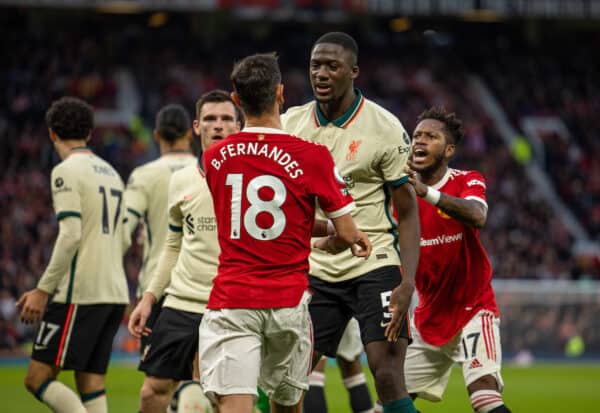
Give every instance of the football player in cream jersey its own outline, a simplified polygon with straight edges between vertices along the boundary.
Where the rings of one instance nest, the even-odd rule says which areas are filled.
[[[138,279],[138,298],[145,291],[149,284],[151,275],[155,272],[160,253],[164,245],[167,232],[167,197],[169,180],[174,172],[190,165],[196,164],[196,158],[189,150],[192,132],[191,127],[191,119],[186,109],[180,105],[171,104],[165,106],[157,113],[154,134],[154,139],[158,143],[161,155],[158,159],[135,168],[130,175],[125,193],[125,202],[127,218],[126,223],[127,230],[126,234],[127,240],[137,227],[139,222],[143,222],[143,260]],[[152,327],[160,309],[160,305],[156,305],[148,322],[148,327]],[[141,339],[141,351],[143,354],[147,341],[146,336]]]
[[[192,407],[205,397],[197,382],[191,381],[194,376],[193,367],[198,345],[198,329],[217,270],[219,250],[213,204],[200,164],[195,163],[174,173],[169,184],[168,199],[168,230],[157,267],[140,301],[130,317],[129,330],[135,337],[142,337],[150,332],[147,322],[152,307],[164,294],[165,298],[162,310],[149,336],[149,343],[142,355],[140,369],[146,373],[140,396],[140,410],[144,412],[164,412],[174,394],[179,381],[186,381],[179,387],[177,401],[178,411],[183,412],[186,405]],[[194,122],[194,130],[200,137],[203,151],[214,143],[239,130],[242,122],[240,113],[227,92],[217,90],[204,94],[197,103],[197,118]]]
[[[383,401],[385,413],[414,413],[414,406],[405,386],[403,370],[404,359],[410,336],[407,313],[414,289],[414,277],[418,261],[419,247],[419,226],[416,196],[403,169],[410,153],[410,140],[400,121],[391,113],[363,96],[353,85],[359,74],[358,59],[358,47],[355,40],[346,33],[332,32],[324,35],[315,42],[311,51],[309,71],[314,100],[302,106],[290,108],[282,118],[283,127],[287,132],[327,146],[357,206],[352,215],[359,229],[367,234],[373,245],[373,253],[368,260],[352,260],[349,251],[333,256],[313,248],[310,258],[310,288],[314,293],[309,307],[314,326],[314,361],[323,354],[334,357],[344,330],[351,316],[358,320],[365,349],[379,398]],[[389,208],[390,200],[398,211],[398,223],[392,219]]]
[[[26,323],[41,321],[36,337],[25,381],[26,388],[56,413],[107,413],[105,375],[108,365],[113,341],[128,301],[128,290],[122,262],[123,252],[123,182],[113,167],[95,154],[86,146],[93,129],[94,117],[92,108],[80,99],[65,97],[53,102],[46,115],[50,138],[62,161],[52,170],[51,183],[54,208],[59,225],[59,231],[50,261],[36,288],[23,294],[17,303],[21,308],[21,320]],[[61,370],[74,370],[77,394],[56,379]]]

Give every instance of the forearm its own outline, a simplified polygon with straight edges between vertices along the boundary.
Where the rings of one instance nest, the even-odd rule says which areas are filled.
[[[419,221],[418,210],[416,207],[406,212],[402,216],[398,218],[398,246],[401,253],[401,261],[403,282],[414,287],[414,281],[419,259],[420,247],[420,226]]]
[[[486,215],[486,209],[484,205],[477,201],[470,199],[465,199],[448,195],[444,193],[440,193],[440,197],[436,206],[448,215],[466,225],[481,229],[485,223]]]
[[[419,259],[420,247],[420,227],[418,205],[414,188],[408,184],[404,184],[399,187],[392,189],[392,196],[393,202],[397,213],[398,221],[398,245],[401,255],[403,279],[403,285],[414,286],[414,280]]]
[[[169,233],[167,241],[159,259],[155,273],[152,275],[150,283],[146,291],[152,294],[158,302],[170,282],[171,277],[171,273],[177,262],[181,245],[181,235],[179,235],[178,241],[176,235]]]
[[[64,276],[68,271],[79,246],[81,238],[81,219],[77,217],[69,217],[60,221],[59,226],[59,233],[55,243],[52,255],[49,263],[44,273],[38,283],[37,288],[49,294],[54,293],[58,285]]]

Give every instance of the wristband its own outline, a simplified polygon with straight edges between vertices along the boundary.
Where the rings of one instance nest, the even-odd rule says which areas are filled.
[[[423,199],[432,205],[437,205],[440,199],[441,195],[441,193],[437,190],[429,186],[428,185],[427,190],[427,191]]]
[[[327,235],[334,235],[336,234],[336,230],[334,225],[332,221],[331,220],[327,220]]]

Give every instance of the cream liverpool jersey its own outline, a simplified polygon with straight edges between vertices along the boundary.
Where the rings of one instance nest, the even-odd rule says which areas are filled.
[[[212,286],[212,280],[217,275],[218,258],[220,251],[218,242],[216,222],[212,198],[203,174],[196,163],[187,167],[173,174],[169,188],[168,226],[169,230],[168,242],[176,242],[177,237],[172,236],[178,234],[181,241],[181,248],[177,262],[171,273],[170,283],[166,290],[166,297],[164,306],[191,312],[204,312]]]
[[[185,152],[170,152],[164,154],[158,159],[143,165],[133,170],[128,181],[125,196],[126,209],[128,214],[128,227],[129,233],[135,229],[139,219],[143,220],[144,225],[143,242],[143,261],[138,280],[139,285],[138,296],[149,286],[149,278],[155,271],[160,252],[165,242],[167,231],[167,201],[169,180],[174,172],[185,167],[196,163],[196,159],[192,154]]]
[[[310,102],[302,106],[290,108],[282,117],[283,128],[291,134],[325,145],[330,151],[356,204],[356,209],[351,213],[358,228],[367,234],[373,245],[373,252],[367,261],[354,257],[349,250],[337,255],[330,255],[323,251],[313,249],[310,256],[311,274],[329,282],[341,281],[351,279],[383,266],[400,264],[397,243],[396,223],[390,212],[390,197],[387,185],[398,186],[407,182],[408,177],[403,170],[407,162],[410,151],[410,139],[399,120],[384,108],[365,98],[357,89],[357,99],[344,115],[330,122],[323,115],[315,101]],[[317,218],[326,219],[322,212],[318,209]]]
[[[123,265],[123,247],[122,243],[123,229],[123,198],[124,185],[119,175],[110,164],[95,155],[86,147],[73,149],[69,155],[52,170],[51,179],[52,194],[55,213],[58,220],[69,219],[81,219],[81,238],[77,249],[70,260],[70,265],[66,265],[54,274],[44,273],[37,287],[54,295],[53,301],[61,303],[91,304],[108,303],[129,303],[128,290]],[[59,250],[52,254],[60,254]]]

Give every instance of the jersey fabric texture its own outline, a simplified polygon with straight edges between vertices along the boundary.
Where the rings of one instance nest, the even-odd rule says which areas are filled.
[[[333,256],[315,249],[310,256],[311,274],[329,282],[337,282],[354,278],[380,267],[400,264],[395,228],[396,223],[390,212],[390,197],[387,185],[398,186],[407,182],[408,178],[404,170],[410,151],[410,140],[400,121],[388,111],[363,96],[357,89],[357,97],[354,103],[343,116],[329,122],[322,113],[314,100],[302,106],[290,108],[282,117],[283,128],[289,133],[324,145],[328,148],[357,206],[352,215],[357,227],[366,233],[373,245],[373,253],[368,260],[354,258],[349,250]],[[320,211],[317,217],[323,219],[324,215]]]
[[[168,243],[179,243],[181,247],[177,262],[171,273],[170,283],[165,291],[167,295],[164,306],[184,311],[200,313],[204,312],[212,286],[213,279],[217,273],[219,250],[216,222],[212,198],[204,175],[197,164],[193,164],[173,174],[169,187],[168,226],[169,230]]]
[[[69,219],[81,219],[81,237],[78,249],[70,260],[70,265],[51,277],[44,274],[38,284],[38,288],[54,295],[52,301],[60,303],[93,304],[105,303],[120,304],[129,302],[128,290],[122,262],[123,252],[123,204],[122,199],[124,185],[120,177],[111,165],[91,152],[88,147],[73,149],[69,155],[52,170],[51,177],[52,194],[55,213],[58,220]]]
[[[446,343],[460,330],[481,310],[487,310],[498,316],[499,314],[491,284],[492,270],[488,257],[481,243],[476,229],[450,217],[438,208],[419,198],[419,215],[421,228],[420,259],[415,278],[419,299],[414,315],[415,324],[425,342],[438,346]],[[478,171],[465,171],[449,168],[443,178],[432,187],[450,196],[475,200],[487,206],[485,193],[486,185],[483,177]]]
[[[144,227],[143,238],[143,261],[139,276],[138,295],[145,291],[149,284],[149,278],[155,271],[159,256],[164,244],[167,232],[167,198],[169,181],[173,173],[185,167],[196,163],[196,159],[192,154],[185,152],[169,152],[164,154],[158,159],[133,169],[128,181],[125,196],[125,201],[129,222],[129,230],[132,232],[139,220],[143,220]]]
[[[271,308],[296,306],[308,285],[307,276],[311,234],[315,216],[315,203],[318,199],[321,207],[331,219],[348,213],[355,207],[326,147],[291,136],[278,129],[262,128],[248,128],[207,149],[203,157],[204,168],[217,216],[219,242],[221,247],[218,273],[210,296],[208,308]]]

